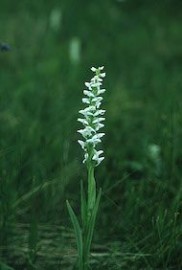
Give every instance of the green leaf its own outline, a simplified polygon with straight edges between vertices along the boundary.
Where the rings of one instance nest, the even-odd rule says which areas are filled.
[[[87,234],[86,244],[85,249],[86,247],[86,253],[89,254],[91,246],[95,224],[95,222],[99,206],[101,195],[102,192],[100,188],[97,198],[96,199],[96,200],[93,210],[91,214],[90,220],[88,221]]]
[[[74,228],[76,240],[77,245],[78,253],[80,264],[82,263],[83,252],[83,248],[82,233],[78,220],[70,204],[69,203],[68,199],[66,202],[69,214]]]
[[[87,206],[85,193],[83,185],[83,181],[81,181],[81,212],[82,224],[83,228],[85,227],[87,216]]]

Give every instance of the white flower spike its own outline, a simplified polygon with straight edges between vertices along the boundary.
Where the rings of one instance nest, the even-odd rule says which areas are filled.
[[[101,150],[97,150],[96,145],[101,142],[101,138],[106,134],[102,133],[99,133],[100,128],[104,127],[104,124],[102,122],[106,119],[103,116],[106,110],[100,109],[101,103],[103,99],[100,95],[104,93],[106,90],[101,88],[102,83],[103,79],[106,75],[106,73],[101,71],[105,68],[102,66],[98,68],[92,67],[91,69],[95,74],[93,78],[92,78],[90,82],[85,82],[85,86],[87,87],[87,90],[82,91],[86,97],[82,98],[82,102],[88,106],[78,112],[84,117],[77,120],[83,124],[84,128],[77,131],[84,137],[84,141],[78,140],[78,142],[81,146],[84,151],[84,158],[83,163],[91,162],[94,167],[100,164],[104,158],[100,156],[104,152]]]

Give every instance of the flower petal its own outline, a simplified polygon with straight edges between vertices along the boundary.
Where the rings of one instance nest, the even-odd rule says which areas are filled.
[[[92,66],[91,71],[96,72],[97,70],[94,66],[93,68]]]

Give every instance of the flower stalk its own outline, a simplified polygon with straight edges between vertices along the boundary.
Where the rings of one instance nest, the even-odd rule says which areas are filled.
[[[81,222],[79,222],[73,210],[68,201],[67,200],[67,205],[71,220],[72,221],[75,233],[78,252],[78,270],[87,270],[89,266],[89,261],[91,245],[92,241],[96,218],[99,206],[101,195],[101,188],[97,194],[97,191],[95,177],[94,175],[95,169],[104,159],[102,150],[98,150],[98,144],[101,143],[101,139],[105,134],[98,131],[104,127],[103,121],[106,119],[103,116],[106,110],[100,109],[103,98],[101,95],[105,92],[105,89],[101,88],[103,79],[105,77],[105,73],[103,71],[104,67],[97,68],[93,67],[91,69],[94,73],[94,75],[90,82],[85,83],[86,88],[83,92],[85,96],[82,101],[86,107],[78,112],[82,115],[82,118],[78,118],[78,120],[83,126],[83,128],[77,131],[82,135],[83,139],[78,141],[81,147],[84,151],[84,156],[83,163],[86,165],[88,178],[87,185],[87,194],[85,194],[84,187],[83,183],[81,183]]]

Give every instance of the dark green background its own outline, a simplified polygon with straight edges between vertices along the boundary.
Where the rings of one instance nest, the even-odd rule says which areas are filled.
[[[71,269],[72,261],[64,264],[64,254],[75,255],[72,232],[65,241],[59,230],[67,231],[71,226],[65,204],[67,197],[79,214],[79,199],[80,179],[86,179],[86,170],[82,162],[83,153],[77,142],[80,137],[76,130],[81,127],[77,121],[79,109],[83,108],[81,101],[84,82],[90,80],[92,75],[90,68],[104,65],[107,75],[103,85],[106,89],[103,106],[106,110],[105,135],[102,146],[105,152],[105,160],[96,170],[97,185],[103,187],[103,195],[92,249],[99,255],[93,265],[93,269],[182,269],[181,253],[182,249],[181,203],[182,195],[182,108],[181,104],[182,78],[181,74],[182,46],[182,27],[181,20],[182,4],[181,0],[139,1],[130,0],[120,1],[109,0],[99,1],[74,0],[46,1],[0,1],[0,41],[9,43],[12,49],[8,52],[0,52],[0,167],[1,261],[15,269]],[[76,41],[79,46],[79,59],[75,62],[70,53],[70,46]],[[155,145],[160,149],[157,157],[151,157],[150,148]],[[54,27],[55,14],[60,15],[60,22]],[[2,270],[9,269],[4,266],[0,266]],[[102,256],[103,252],[107,252],[107,257]],[[40,249],[47,248],[40,254]]]

